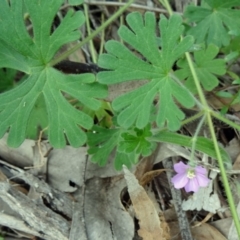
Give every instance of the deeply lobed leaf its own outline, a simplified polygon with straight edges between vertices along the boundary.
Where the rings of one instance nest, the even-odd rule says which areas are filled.
[[[33,123],[29,116],[35,116],[32,112],[37,110],[35,106],[37,99],[43,95],[41,106],[46,106],[46,111],[41,108],[41,112],[47,112],[47,121],[43,125],[48,124],[48,130],[50,143],[55,147],[62,147],[66,144],[65,135],[71,145],[76,147],[81,145],[86,142],[86,135],[81,128],[88,129],[92,127],[93,121],[88,115],[74,108],[65,98],[66,94],[79,100],[81,103],[94,110],[98,109],[101,104],[96,98],[101,98],[106,96],[107,92],[105,87],[99,84],[95,83],[95,78],[93,74],[71,75],[65,75],[47,65],[50,61],[64,44],[77,40],[80,36],[79,27],[84,23],[84,17],[81,11],[77,12],[69,11],[63,19],[59,26],[52,32],[52,21],[64,0],[51,0],[45,1],[27,0],[17,1],[14,0],[10,1],[2,1],[0,12],[0,29],[1,33],[0,40],[0,67],[4,67],[16,69],[24,72],[28,75],[25,80],[15,88],[0,95],[0,138],[9,129],[9,135],[8,142],[11,146],[15,147],[19,146],[26,136],[26,131],[28,123]],[[24,16],[28,15],[33,27],[33,36],[30,35],[26,29]]]
[[[152,135],[150,131],[150,124],[145,129],[141,130],[140,129],[128,130],[124,130],[120,128],[110,129],[102,128],[104,127],[94,126],[92,130],[87,134],[89,147],[88,153],[92,155],[91,158],[92,161],[97,163],[101,166],[105,166],[109,159],[113,159],[115,168],[117,170],[121,170],[123,164],[130,168],[132,163],[137,163],[140,156],[146,156],[150,155],[153,151],[156,145],[154,142],[149,142],[146,138]]]
[[[194,64],[195,70],[198,76],[198,77],[204,88],[206,90],[210,91],[214,89],[219,83],[217,76],[221,76],[225,74],[226,73],[226,69],[225,62],[223,59],[215,59],[219,51],[219,48],[213,45],[209,45],[207,48],[199,51],[194,52],[194,60],[195,60]],[[196,90],[194,82],[191,71],[187,62],[185,59],[182,59],[177,62],[177,64],[180,69],[175,72],[176,76],[181,80],[187,79],[186,81],[186,85],[191,91],[192,92],[196,92]]]
[[[121,152],[130,153],[135,152],[138,156],[142,155],[143,156],[149,156],[153,151],[156,146],[155,144],[150,142],[146,140],[146,138],[152,136],[152,134],[150,130],[150,125],[147,126],[147,127],[143,129],[139,129],[135,128],[134,131],[132,131],[126,132],[121,135],[122,139],[122,140],[119,141],[118,150]]]
[[[118,151],[117,148],[118,144],[121,139],[121,135],[123,131],[119,128],[113,129],[106,129],[102,127],[96,126],[94,126],[91,132],[88,133],[88,142],[90,149],[89,147],[88,153],[92,155],[91,157],[91,161],[92,161],[99,164],[100,166],[104,166],[110,158],[111,155],[114,160],[114,165],[116,170],[121,170],[123,164],[129,167],[130,167],[135,158],[134,153],[127,153]]]
[[[188,91],[176,82],[171,76],[172,69],[173,65],[178,58],[192,47],[193,39],[189,36],[180,40],[183,29],[180,16],[174,15],[168,20],[165,16],[161,15],[159,26],[161,34],[161,50],[158,44],[156,33],[156,20],[153,13],[145,13],[144,18],[138,13],[128,14],[127,21],[129,27],[123,26],[118,30],[119,35],[127,44],[135,49],[140,57],[134,54],[129,48],[115,41],[109,41],[106,45],[107,54],[102,55],[99,60],[99,65],[104,68],[111,70],[109,71],[100,72],[97,77],[101,83],[112,84],[132,80],[149,80],[148,83],[133,91],[125,94],[117,98],[113,101],[113,108],[117,111],[121,111],[118,117],[118,123],[125,128],[132,126],[135,122],[137,128],[142,128],[146,126],[150,119],[150,113],[153,102],[155,98],[160,98],[159,107],[156,119],[158,126],[162,126],[166,123],[171,130],[177,130],[180,126],[180,121],[184,118],[184,114],[177,106],[174,99],[178,100],[186,107],[190,107],[194,105],[194,101]]]
[[[233,9],[233,7],[238,7],[240,4],[240,0],[230,0],[226,1],[218,0],[205,0],[205,6],[193,6],[189,5],[186,9],[184,15],[190,23],[196,24],[196,26],[191,28],[188,32],[188,34],[193,35],[198,43],[206,42],[208,44],[213,44],[219,47],[228,45],[230,41],[231,37],[230,33],[233,32],[239,31],[240,25],[240,14],[239,9]]]

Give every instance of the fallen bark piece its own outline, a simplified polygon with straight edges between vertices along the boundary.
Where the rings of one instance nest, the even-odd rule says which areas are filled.
[[[30,199],[25,195],[14,188],[7,182],[0,182],[0,198],[9,205],[10,208],[15,211],[21,215],[22,219],[29,227],[38,232],[42,235],[44,235],[44,239],[48,240],[67,240],[68,238],[70,224],[63,218],[49,209],[39,202],[36,202]]]

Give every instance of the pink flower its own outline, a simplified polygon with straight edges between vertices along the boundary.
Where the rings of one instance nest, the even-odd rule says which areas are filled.
[[[193,167],[187,165],[182,162],[178,162],[180,163],[174,164],[174,169],[177,173],[171,180],[173,184],[176,189],[185,188],[186,192],[191,192],[189,191],[197,192],[199,189],[199,187],[206,187],[210,181],[207,177],[207,170],[201,166]]]

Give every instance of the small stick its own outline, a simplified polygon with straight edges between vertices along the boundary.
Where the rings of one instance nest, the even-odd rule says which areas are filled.
[[[172,176],[173,178],[174,173],[170,171],[168,171],[166,172],[172,196],[174,205],[178,219],[179,226],[181,233],[181,235],[182,239],[187,240],[193,240],[192,233],[191,234],[189,223],[187,218],[186,213],[182,208],[182,200],[181,191],[177,189],[175,189],[171,181]],[[173,163],[174,157],[170,157],[172,158],[165,159],[163,162],[163,164],[164,168],[168,169],[172,169],[173,167]]]
[[[164,9],[152,7],[136,4],[132,4],[128,7],[131,8],[133,8],[149,11],[155,12],[168,14],[168,11]],[[123,6],[127,3],[121,2],[113,2],[99,1],[95,1],[89,0],[91,1],[83,1],[87,4],[91,5],[95,5],[112,6]],[[182,15],[182,13],[178,12],[175,13]]]

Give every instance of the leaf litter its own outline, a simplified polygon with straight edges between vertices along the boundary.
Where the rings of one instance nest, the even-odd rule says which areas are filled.
[[[75,148],[68,146],[62,149],[52,149],[48,142],[41,142],[41,149],[38,142],[31,140],[26,140],[16,149],[7,147],[6,136],[0,140],[0,154],[1,158],[0,167],[1,178],[0,192],[0,224],[16,230],[15,235],[22,236],[23,231],[26,238],[40,237],[44,239],[90,239],[139,239],[139,235],[144,239],[181,239],[179,232],[178,218],[173,207],[173,201],[170,196],[170,191],[161,162],[175,156],[188,159],[190,155],[187,149],[179,146],[163,143],[160,147],[161,151],[153,158],[148,156],[130,170],[118,171],[113,169],[114,152],[109,153],[110,159],[105,166],[100,168],[97,164],[92,163],[85,147]],[[191,226],[198,226],[191,229],[194,239],[228,239],[233,240],[237,239],[232,220],[226,208],[226,199],[218,178],[214,176],[209,187],[199,192],[194,196],[184,195],[182,206],[186,210]],[[29,73],[29,62],[20,54],[14,52],[15,60],[22,63],[18,69]],[[164,190],[161,194],[167,206],[166,210],[161,210],[161,201],[155,191],[159,186]],[[239,150],[232,158],[235,171],[239,171],[238,160]],[[209,212],[215,215],[207,222],[203,222]],[[229,39],[218,39],[217,45],[225,44]],[[123,94],[115,88],[113,92],[118,96]],[[120,100],[115,102],[116,110],[121,105]],[[235,199],[239,209],[239,197],[236,193]],[[190,21],[195,9],[188,13]],[[158,186],[153,180],[157,178],[161,182]],[[184,70],[188,72],[183,63],[178,63]],[[13,145],[20,143],[11,137]],[[192,34],[200,34],[196,28]],[[98,89],[103,91],[100,95],[104,97],[104,89]],[[71,86],[68,91],[74,94]],[[224,149],[231,154],[233,150]],[[132,84],[131,88],[135,89],[136,85]],[[65,143],[58,141],[59,146]],[[233,145],[230,141],[229,149]],[[233,189],[237,185],[233,182]],[[145,173],[146,178],[141,180]],[[139,182],[145,185],[144,189]],[[10,50],[9,55],[14,55]],[[89,80],[87,84],[93,81]]]
[[[145,239],[158,239],[152,229],[155,223],[158,230],[162,235],[162,239],[172,239],[164,236],[169,234],[173,237],[177,232],[176,222],[177,218],[169,220],[169,210],[174,211],[170,204],[168,211],[157,211],[153,204],[159,204],[159,200],[154,193],[149,198],[146,190],[139,184],[134,175],[137,174],[135,167],[130,171],[125,168],[123,172],[115,171],[110,161],[105,167],[99,168],[97,165],[86,159],[87,153],[87,149],[83,147],[79,148],[73,148],[68,146],[63,149],[55,149],[51,151],[48,157],[47,182],[37,179],[32,172],[36,169],[31,169],[26,172],[20,169],[33,165],[32,161],[39,153],[33,151],[34,141],[29,139],[24,142],[24,154],[25,164],[23,167],[23,162],[19,162],[19,149],[13,149],[7,146],[5,138],[0,141],[1,147],[0,155],[9,160],[10,163],[3,168],[6,175],[17,182],[22,179],[36,192],[35,197],[40,201],[47,201],[50,205],[51,212],[59,208],[58,212],[60,212],[71,219],[76,212],[82,211],[78,220],[84,221],[84,230],[89,239],[119,239],[124,236],[124,239],[132,239],[136,232]],[[217,207],[216,202],[211,201],[212,183],[208,188],[198,192],[197,201],[187,204],[183,201],[183,208],[189,212],[194,212],[195,208],[199,213],[220,211],[224,212],[224,209],[220,209],[219,202]],[[174,155],[185,156],[187,149],[177,146],[174,153],[174,145],[164,144],[160,149],[162,150],[154,162],[147,161],[151,164],[150,169],[161,161]],[[17,219],[28,219],[25,215],[33,210],[21,206],[23,212],[20,216],[16,210],[12,213],[13,209],[5,206],[10,201],[4,201],[3,197],[7,192],[2,193],[1,199],[5,210],[4,214],[11,213]],[[152,179],[158,175],[164,174],[164,169],[157,172],[154,171],[145,173],[154,177],[144,177],[141,182],[146,186],[148,183],[153,184]],[[205,223],[198,226],[207,230],[211,236],[212,233],[220,235],[214,227],[210,227],[209,223]],[[51,227],[43,238],[50,239],[54,239]],[[46,207],[35,205],[34,207],[41,211],[46,211]],[[123,197],[122,193],[126,191],[127,187],[130,198]],[[214,204],[207,207],[198,202],[202,198],[206,204]],[[197,227],[192,230],[201,240]],[[139,228],[134,223],[134,217],[139,221]],[[16,198],[16,204],[22,201],[22,198]],[[229,229],[220,229],[226,235]],[[46,221],[44,216],[41,220],[38,217],[38,221],[42,222]],[[138,171],[141,172],[141,164],[137,166]],[[73,205],[80,206],[76,209],[72,210]],[[189,197],[187,201],[193,201],[194,198]],[[132,212],[130,205],[133,205],[134,212]],[[28,193],[29,198],[35,196]],[[30,229],[24,229],[29,233],[31,233]],[[85,188],[85,192],[83,197],[83,188]],[[35,235],[43,237],[40,233]],[[32,223],[32,228],[37,227]],[[8,152],[12,152],[9,158]],[[163,185],[166,191],[168,187]],[[174,225],[176,230],[172,231]],[[206,231],[204,237],[208,236]],[[165,156],[160,154],[165,152]],[[162,224],[166,224],[163,229]],[[171,229],[168,233],[166,229]],[[127,178],[126,182],[123,177]]]

